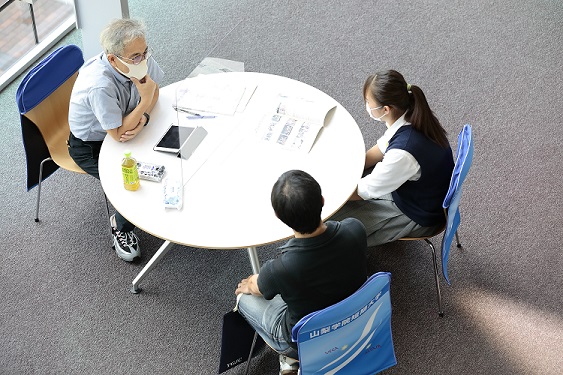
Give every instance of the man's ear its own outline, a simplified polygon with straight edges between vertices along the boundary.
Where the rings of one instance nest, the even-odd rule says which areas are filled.
[[[107,58],[111,65],[114,66],[115,66],[116,62],[116,56],[113,54],[107,54]]]
[[[324,201],[324,196],[321,196],[322,200],[322,207],[324,207],[325,199]]]

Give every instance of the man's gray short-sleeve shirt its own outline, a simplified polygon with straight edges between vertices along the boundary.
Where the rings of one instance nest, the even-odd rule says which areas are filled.
[[[136,108],[140,100],[140,96],[137,89],[131,80],[117,72],[110,64],[105,53],[101,53],[86,62],[80,70],[72,92],[69,110],[69,121],[70,129],[74,136],[84,141],[102,141],[109,130],[114,129],[122,125],[122,119]],[[158,85],[162,80],[164,74],[152,56],[148,61],[148,74]]]

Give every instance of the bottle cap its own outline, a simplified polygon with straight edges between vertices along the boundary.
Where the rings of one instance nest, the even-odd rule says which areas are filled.
[[[131,155],[131,151],[129,150],[125,150],[124,154],[125,156],[125,157],[129,158]]]

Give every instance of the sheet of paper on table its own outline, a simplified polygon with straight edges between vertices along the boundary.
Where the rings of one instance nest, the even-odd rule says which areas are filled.
[[[225,82],[215,82],[211,83],[201,76],[186,79],[180,84],[176,92],[176,107],[182,110],[190,110],[199,113],[203,112],[206,113],[226,115],[234,115],[237,111],[242,112],[256,89],[256,85],[252,84]]]
[[[256,130],[257,136],[262,140],[287,150],[297,151],[307,153],[310,151],[320,131],[324,125],[327,114],[336,107],[333,103],[312,101],[304,98],[297,98],[280,95],[276,101],[275,107],[265,113]]]

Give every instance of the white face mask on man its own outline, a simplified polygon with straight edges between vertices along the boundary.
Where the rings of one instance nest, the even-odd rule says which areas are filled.
[[[116,65],[116,68],[120,73],[129,78],[133,77],[140,80],[146,76],[148,71],[148,67],[147,58],[143,59],[139,64],[135,65],[136,64],[127,63],[117,56],[115,57],[129,69],[128,73],[121,71]]]
[[[377,110],[378,109],[383,108],[383,106],[376,107],[374,108],[370,108],[368,103],[367,100],[365,104],[366,106],[366,110],[371,118],[377,121],[381,122],[383,121],[382,119],[386,114],[381,115],[383,116],[378,117],[374,117],[372,113],[373,110]]]

